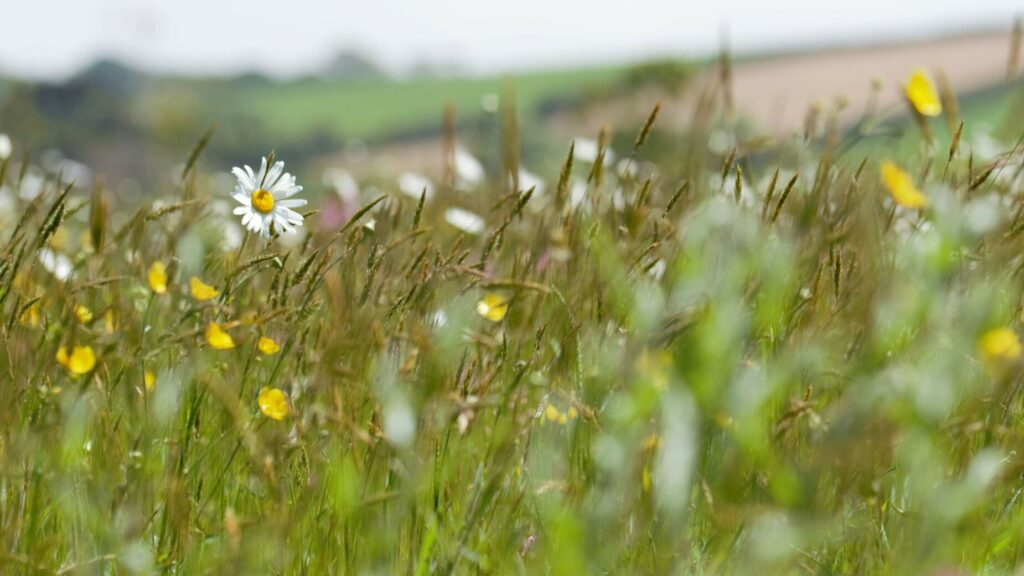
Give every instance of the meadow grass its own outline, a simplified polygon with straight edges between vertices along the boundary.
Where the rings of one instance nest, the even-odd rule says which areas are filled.
[[[0,178],[9,197],[0,270],[0,375],[0,567],[10,574],[227,574],[936,573],[945,569],[994,574],[1017,571],[1024,532],[1022,439],[1021,286],[1024,220],[1019,141],[984,159],[967,142],[929,143],[915,123],[900,125],[918,145],[900,162],[908,177],[886,188],[879,176],[885,154],[859,156],[831,133],[752,152],[708,101],[684,137],[658,133],[656,115],[614,151],[627,162],[604,165],[608,136],[593,164],[568,154],[544,191],[511,187],[518,150],[507,149],[502,173],[470,189],[442,180],[430,197],[410,198],[385,185],[334,217],[335,197],[314,200],[300,238],[233,237],[228,167],[203,165],[201,142],[171,183],[153,183],[151,202],[127,207],[101,186],[63,183],[58,175],[30,192],[24,154],[3,163]],[[460,232],[446,217],[453,206],[481,215],[483,230]],[[512,121],[503,126],[506,147],[519,141]]]

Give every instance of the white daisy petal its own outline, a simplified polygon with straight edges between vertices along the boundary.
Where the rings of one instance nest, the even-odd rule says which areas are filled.
[[[261,167],[258,174],[254,180],[256,188],[262,186],[265,181],[267,173],[267,160],[264,156],[261,160]]]
[[[284,208],[291,208],[304,206],[307,204],[307,200],[303,199],[282,199],[277,202],[277,204]]]
[[[279,188],[279,191],[275,195],[283,198],[287,198],[303,190],[303,186],[296,186],[292,184],[285,188]]]
[[[62,254],[54,252],[47,248],[41,248],[38,253],[38,257],[40,262],[46,270],[62,281],[70,279],[73,275],[74,266],[69,258]]]
[[[243,169],[236,167],[232,169],[232,175],[233,173],[239,181],[239,187],[236,187],[236,190],[242,187],[251,188],[253,187],[253,183],[251,177]]]
[[[296,227],[300,226],[304,223],[301,218],[292,218],[284,217],[284,218],[289,226]]]
[[[283,171],[284,166],[284,162],[280,161],[276,161],[270,169],[261,187],[265,189],[271,189],[276,185]]]
[[[285,173],[275,184],[273,192],[280,193],[286,191],[294,185],[295,177],[287,173]]]
[[[449,208],[445,213],[445,218],[447,222],[456,228],[464,232],[475,235],[483,232],[486,227],[485,221],[479,216],[466,210],[459,208]]]

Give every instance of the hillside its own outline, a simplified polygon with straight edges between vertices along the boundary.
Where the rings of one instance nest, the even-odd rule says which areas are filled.
[[[0,124],[27,148],[40,152],[52,148],[107,172],[138,177],[152,174],[156,167],[187,152],[198,136],[214,125],[217,133],[207,152],[209,157],[227,162],[237,162],[274,148],[300,164],[325,150],[390,142],[439,132],[444,108],[451,104],[460,123],[469,124],[496,113],[500,94],[514,94],[521,117],[527,119],[624,89],[624,82],[648,82],[643,67],[617,66],[540,71],[506,76],[427,76],[404,79],[381,77],[311,77],[279,82],[252,74],[229,78],[154,77],[113,62],[102,61],[63,83],[51,84],[11,80],[0,86]]]

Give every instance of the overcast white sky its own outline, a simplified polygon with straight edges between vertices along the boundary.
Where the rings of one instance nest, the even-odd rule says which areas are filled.
[[[704,54],[716,50],[722,29],[727,28],[732,46],[741,52],[824,43],[846,43],[915,36],[989,26],[1010,27],[1015,14],[1024,8],[1017,0],[860,0],[839,2],[819,0],[274,0],[0,0],[0,71],[50,79],[69,74],[100,55],[112,55],[147,69],[207,74],[253,69],[288,77],[313,70],[341,48],[359,48],[396,72],[422,60],[460,62],[473,71],[488,72],[581,63],[621,62],[647,56]]]

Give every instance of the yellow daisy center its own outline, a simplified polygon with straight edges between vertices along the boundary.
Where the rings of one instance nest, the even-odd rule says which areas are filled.
[[[254,209],[255,209],[261,213],[266,214],[271,212],[275,203],[273,195],[268,191],[264,189],[259,189],[251,194],[251,203]]]

